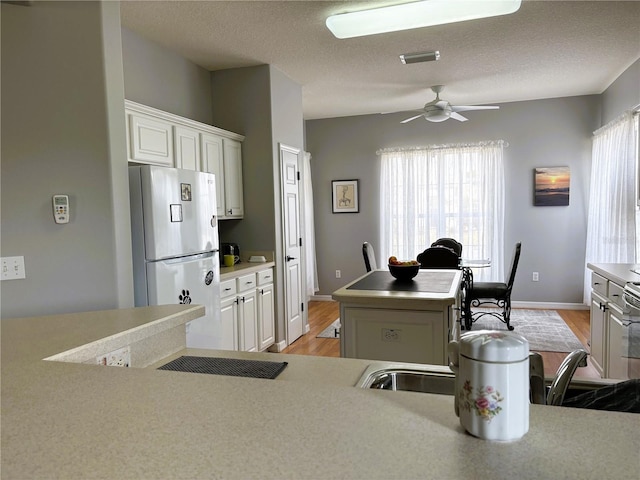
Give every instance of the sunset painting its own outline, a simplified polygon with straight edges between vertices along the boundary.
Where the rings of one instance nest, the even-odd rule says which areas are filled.
[[[569,205],[570,178],[570,172],[569,167],[543,167],[535,169],[535,191],[534,206],[565,206]]]

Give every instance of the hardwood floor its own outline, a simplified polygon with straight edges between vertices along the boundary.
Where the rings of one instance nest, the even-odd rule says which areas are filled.
[[[330,325],[339,315],[339,303],[331,301],[309,301],[309,321],[310,331],[285,349],[282,353],[334,357],[340,357],[339,341],[334,339],[316,338],[316,335]],[[589,328],[589,310],[557,310],[558,313],[572,330],[588,352]],[[545,375],[553,376],[566,356],[566,353],[550,352],[540,352],[543,358],[545,367]],[[600,378],[597,372],[588,359],[588,366],[577,369],[575,377],[590,378]]]

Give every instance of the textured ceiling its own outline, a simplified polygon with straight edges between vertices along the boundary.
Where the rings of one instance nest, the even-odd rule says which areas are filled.
[[[489,104],[600,93],[640,56],[640,1],[524,1],[519,11],[511,15],[406,31],[349,39],[336,39],[324,25],[329,14],[360,9],[369,6],[402,2],[344,1],[123,1],[121,5],[122,25],[211,71],[270,63],[302,86],[304,119],[314,119],[417,109],[435,97],[428,87],[437,84],[446,85],[442,98],[459,105]],[[439,49],[442,58],[438,62],[404,65],[398,59],[399,54]]]

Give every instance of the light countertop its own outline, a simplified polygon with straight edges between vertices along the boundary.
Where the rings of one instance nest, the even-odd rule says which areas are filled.
[[[593,271],[621,285],[623,285],[629,282],[640,282],[640,274],[633,272],[632,269],[640,269],[640,264],[624,264],[602,263],[596,263],[594,264],[588,263],[587,267]]]
[[[637,479],[640,466],[637,449],[640,442],[640,415],[531,405],[530,432],[517,442],[505,443],[481,441],[463,432],[453,411],[453,398],[448,396],[358,389],[352,386],[370,362],[365,360],[194,350],[168,351],[149,368],[120,368],[40,359],[102,339],[146,330],[160,329],[165,320],[174,328],[191,317],[201,315],[202,307],[177,305],[2,321],[2,430],[2,479],[54,478],[75,479],[96,478],[155,479],[200,478],[250,479],[255,478],[340,478],[545,479],[549,478],[604,479]],[[265,380],[163,371],[152,368],[182,353],[289,361],[289,365],[276,380]]]

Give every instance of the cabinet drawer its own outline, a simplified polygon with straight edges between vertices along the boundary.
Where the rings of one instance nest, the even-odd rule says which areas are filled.
[[[256,277],[255,272],[251,274],[245,275],[237,278],[237,286],[238,292],[243,292],[252,289],[256,289]]]
[[[221,298],[225,298],[229,296],[234,296],[237,292],[236,283],[235,279],[232,279],[221,282],[220,287],[221,294]]]
[[[610,302],[615,304],[619,306],[623,311],[625,308],[625,303],[623,299],[623,287],[615,283],[610,281],[608,287],[608,298]]]
[[[257,273],[257,285],[260,286],[273,283],[273,270],[271,267],[270,269],[264,270]]]
[[[591,286],[593,290],[602,295],[606,297],[608,296],[608,280],[601,276],[596,273],[592,273]]]

